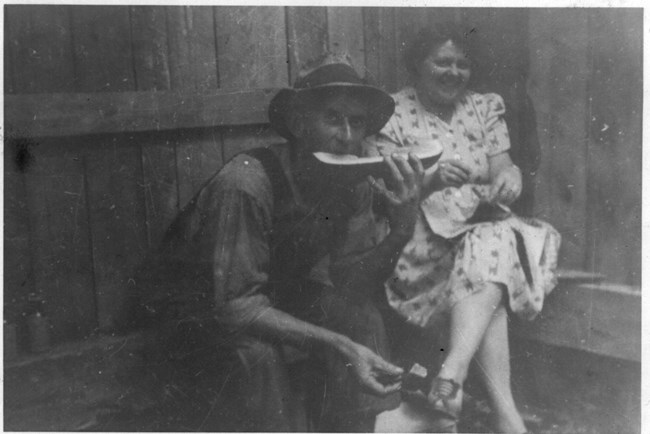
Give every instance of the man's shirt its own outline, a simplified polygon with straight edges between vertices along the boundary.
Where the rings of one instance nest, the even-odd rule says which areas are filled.
[[[170,227],[160,248],[150,260],[145,275],[145,307],[152,313],[181,320],[214,318],[226,327],[249,312],[277,304],[277,297],[290,297],[291,283],[301,279],[315,280],[327,284],[344,281],[346,267],[340,264],[353,264],[356,256],[374,247],[378,241],[371,206],[371,194],[367,182],[351,188],[331,187],[337,191],[317,187],[324,176],[314,172],[298,181],[299,174],[292,166],[289,144],[271,147],[278,158],[291,191],[285,198],[274,198],[272,183],[261,162],[246,154],[237,155],[206,183]]]

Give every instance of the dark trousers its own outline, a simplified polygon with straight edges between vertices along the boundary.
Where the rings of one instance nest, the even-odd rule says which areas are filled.
[[[151,364],[161,373],[159,377],[171,409],[175,408],[184,413],[183,428],[189,430],[212,431],[288,431],[368,432],[372,430],[375,415],[382,411],[398,407],[400,399],[398,393],[383,398],[364,393],[346,365],[347,361],[334,351],[323,351],[306,355],[299,361],[291,360],[282,342],[270,342],[249,335],[244,332],[226,334],[215,325],[170,320],[161,325],[151,358],[158,361]],[[390,360],[389,348],[383,319],[374,301],[351,301],[342,297],[332,288],[301,282],[294,292],[295,296],[280,301],[278,307],[299,318],[345,335]]]

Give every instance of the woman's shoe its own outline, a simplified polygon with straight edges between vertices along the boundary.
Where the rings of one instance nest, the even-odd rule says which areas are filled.
[[[428,402],[431,409],[442,414],[451,419],[458,420],[462,407],[462,389],[459,383],[453,380],[436,377],[432,382],[430,390],[427,397]]]

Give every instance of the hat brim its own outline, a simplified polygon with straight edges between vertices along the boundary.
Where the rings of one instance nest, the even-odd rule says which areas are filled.
[[[268,110],[269,122],[278,134],[287,139],[291,140],[295,139],[288,125],[289,113],[294,98],[299,98],[309,93],[329,89],[344,89],[348,90],[364,103],[368,110],[366,136],[376,133],[388,122],[394,111],[395,103],[391,96],[379,88],[370,85],[341,82],[335,82],[303,89],[294,89],[286,88],[279,91],[270,102]]]

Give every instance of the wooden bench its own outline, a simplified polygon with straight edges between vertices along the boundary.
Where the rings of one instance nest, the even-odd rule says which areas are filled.
[[[582,350],[601,355],[637,362],[641,362],[641,289],[633,287],[603,282],[604,276],[597,274],[571,270],[560,270],[558,287],[547,297],[543,310],[537,318],[530,322],[517,321],[511,329],[515,336],[542,342],[548,344]]]

